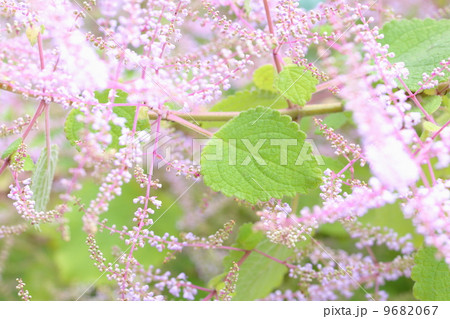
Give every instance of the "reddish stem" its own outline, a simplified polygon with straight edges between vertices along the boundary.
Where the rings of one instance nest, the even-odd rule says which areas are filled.
[[[245,261],[249,256],[251,254],[252,250],[247,250],[237,263],[238,266],[240,267]]]
[[[22,140],[24,141],[28,135],[37,119],[42,113],[43,109],[45,106],[45,102],[43,101],[41,101],[33,117],[22,135]],[[0,176],[9,164],[10,162],[10,157],[8,157],[4,162],[1,168],[0,169]]]
[[[212,299],[216,294],[216,291],[214,291],[209,294],[203,299],[201,300],[204,301],[208,301]]]
[[[43,49],[41,33],[39,31],[38,36],[38,46],[39,52],[40,64],[41,70],[44,70],[45,66],[44,59]]]
[[[271,16],[270,11],[269,5],[267,0],[263,0],[269,31],[272,37],[272,39],[275,35],[273,23]],[[275,65],[278,73],[280,73],[282,68],[279,56],[275,47],[272,51],[272,53]]]
[[[295,265],[288,263],[277,258],[269,255],[263,252],[256,249],[253,249],[253,251],[262,255],[276,262],[284,265],[289,268],[295,268]]]
[[[48,165],[50,162],[50,158],[51,148],[50,150],[51,145],[50,126],[50,106],[49,104],[45,104],[44,106],[45,110],[45,123],[46,141],[47,155],[47,159]]]

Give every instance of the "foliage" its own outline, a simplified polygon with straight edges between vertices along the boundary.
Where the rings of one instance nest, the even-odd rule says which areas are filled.
[[[416,282],[414,286],[414,296],[420,300],[450,300],[450,289],[448,283],[450,279],[450,269],[448,264],[443,260],[436,259],[436,249],[431,247],[424,247],[418,251],[415,257],[415,265],[412,271],[411,277]]]
[[[317,161],[311,151],[310,145],[304,141],[306,136],[288,116],[282,116],[277,111],[259,107],[242,113],[217,131],[202,152],[201,166],[206,185],[229,196],[233,196],[254,203],[261,201],[267,201],[273,198],[281,198],[285,195],[294,196],[297,192],[304,193],[318,186],[320,182],[321,171],[317,166]],[[216,161],[211,159],[217,157]]]
[[[411,90],[415,91],[420,88],[419,82],[425,83],[427,79],[423,79],[423,73],[430,73],[442,61],[447,59],[450,54],[450,45],[447,40],[450,36],[450,20],[445,19],[439,20],[427,19],[423,20],[415,19],[408,20],[404,19],[398,21],[394,20],[384,25],[381,31],[384,35],[381,43],[389,45],[389,49],[396,55],[392,58],[392,62],[403,62],[410,72],[405,82]],[[444,81],[448,79],[448,71],[436,77],[436,80]]]

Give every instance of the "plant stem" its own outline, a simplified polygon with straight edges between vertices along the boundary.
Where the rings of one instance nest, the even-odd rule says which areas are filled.
[[[50,126],[50,105],[45,103],[44,105],[45,111],[45,131],[47,154],[47,162],[48,166],[50,164],[51,146]]]
[[[275,34],[274,29],[273,22],[271,17],[269,5],[267,0],[263,0],[269,31],[272,37],[273,38]],[[278,73],[280,73],[282,68],[278,53],[277,52],[276,48],[275,47],[272,51],[272,53],[275,65]]]
[[[309,116],[332,113],[341,112],[343,111],[342,103],[338,102],[336,103],[320,104],[316,104],[306,105],[302,108],[286,109],[280,109],[278,110],[281,114],[290,116],[294,119],[300,116]],[[187,113],[175,111],[171,111],[165,120],[172,120],[176,118],[179,118],[187,120],[204,121],[227,121],[232,119],[240,114],[240,112],[207,112]],[[159,116],[155,113],[149,115],[150,119],[154,120]]]
[[[275,38],[275,34],[273,22],[271,17],[269,5],[267,0],[263,0],[269,31],[272,40]],[[282,69],[282,66],[280,57],[278,53],[280,46],[275,46],[272,50],[272,54],[277,73],[280,73]],[[289,109],[294,108],[294,105],[290,100],[286,99]]]
[[[399,82],[401,83],[409,95],[409,96],[413,101],[415,105],[419,108],[426,118],[429,121],[434,124],[436,124],[436,123],[433,117],[426,111],[418,100],[415,94],[412,93],[412,92],[403,80],[402,78],[398,77]]]
[[[238,266],[240,267],[250,255],[252,251],[253,250],[247,250],[237,263]]]
[[[203,299],[201,300],[204,301],[208,301],[212,299],[216,294],[216,291],[214,291],[209,294]]]
[[[283,261],[277,258],[267,254],[261,251],[254,249],[253,250],[253,251],[262,255],[276,262],[286,266],[286,267],[291,268],[295,268],[295,265],[289,263],[285,261]]]
[[[239,115],[241,112],[209,112],[189,113],[174,111],[167,112],[165,117],[161,117],[162,113],[157,110],[150,110],[154,113],[149,115],[149,119],[152,120],[160,118],[170,121],[175,122],[200,134],[208,137],[212,137],[213,133],[188,121],[191,120],[195,122],[200,121],[227,121]],[[332,103],[328,104],[307,105],[302,108],[291,108],[279,110],[281,114],[290,116],[294,119],[303,116],[325,114],[337,112],[341,112],[343,108],[341,103]]]
[[[37,37],[38,41],[38,48],[39,52],[40,64],[41,70],[44,70],[45,67],[44,60],[43,48],[42,41],[41,33],[39,32]]]
[[[33,117],[22,135],[22,141],[25,141],[26,138],[39,117],[42,113],[45,107],[46,104],[42,99]],[[4,162],[2,166],[0,168],[0,176],[9,164],[11,159],[10,155]]]

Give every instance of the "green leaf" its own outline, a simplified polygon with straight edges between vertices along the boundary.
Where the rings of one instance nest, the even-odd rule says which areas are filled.
[[[31,45],[33,46],[36,44],[39,32],[39,29],[35,27],[28,27],[25,32],[28,39]]]
[[[288,65],[282,70],[275,81],[274,85],[277,90],[285,97],[289,100],[294,103],[302,106],[306,104],[311,98],[312,93],[316,92],[316,87],[318,80],[314,78],[311,72],[302,67],[295,65]]]
[[[260,67],[256,70],[255,71],[253,75],[253,80],[255,84],[259,89],[273,92],[277,92],[273,85],[274,85],[274,81],[276,73],[275,69],[274,69],[273,65],[269,64]]]
[[[239,229],[238,238],[237,236],[236,242],[238,246],[236,247],[242,248],[248,250],[254,249],[260,241],[264,238],[264,234],[262,232],[253,230],[253,224],[251,223],[247,223],[242,225]]]
[[[251,0],[244,0],[244,7],[246,14],[250,14],[252,11]]]
[[[327,115],[323,120],[323,124],[326,124],[327,126],[336,130],[342,127],[351,121],[352,112],[341,112],[339,113],[335,113]],[[315,134],[321,134],[321,132],[319,128],[315,129]]]
[[[422,106],[428,114],[431,114],[438,110],[441,105],[443,100],[441,96],[437,95],[433,95],[431,96],[424,96],[423,95],[421,104]],[[410,110],[413,112],[418,112],[420,113],[423,118],[425,116],[419,108],[415,106]]]
[[[444,96],[442,98],[442,105],[446,107],[446,108],[450,108],[450,92],[448,93]]]
[[[438,95],[434,95],[436,96],[427,96],[423,97],[422,101],[422,105],[426,111],[430,114],[431,114],[438,110],[442,103],[442,97]]]
[[[83,115],[83,114],[80,110],[76,109],[72,109],[68,114],[65,121],[64,128],[65,136],[72,146],[77,146],[76,142],[79,140],[79,132],[83,127],[84,126],[83,122],[79,121],[77,118],[78,115]]]
[[[424,121],[423,123],[423,127],[425,131],[432,132],[434,132],[438,131],[441,127],[433,123],[428,121]]]
[[[31,189],[33,193],[33,199],[35,202],[35,208],[37,212],[45,211],[48,201],[49,201],[52,184],[58,159],[58,149],[57,145],[52,145],[50,152],[50,159],[48,159],[47,154],[47,148],[43,149],[39,158],[36,164],[36,168],[32,176],[32,182]]]
[[[263,298],[282,284],[283,278],[288,271],[287,267],[260,254],[252,252],[240,267],[239,275],[233,300],[253,300]],[[274,244],[264,237],[264,233],[253,230],[253,224],[248,223],[240,226],[237,240],[233,247],[249,250],[254,249],[261,251],[281,260],[285,260],[293,254],[293,250],[281,245]],[[224,259],[223,263],[225,272],[218,275],[210,280],[207,287],[218,289],[222,286],[228,271],[234,262],[238,262],[243,256],[245,252],[241,251],[231,251]]]
[[[284,196],[293,196],[298,192],[305,193],[319,185],[321,181],[321,173],[316,160],[312,155],[312,146],[305,142],[306,134],[300,130],[298,124],[291,121],[290,116],[282,116],[278,111],[262,107],[258,107],[241,113],[226,124],[209,140],[201,155],[201,165],[205,183],[213,189],[222,192],[228,196],[233,196],[254,203]]]
[[[33,171],[35,167],[35,165],[33,161],[29,155],[27,155],[24,160],[24,170],[27,171]]]
[[[435,256],[437,252],[436,247],[424,247],[418,251],[415,257],[415,265],[412,270],[411,277],[415,282],[413,289],[413,293],[416,298],[420,300],[433,301],[446,301],[450,300],[450,266],[443,260],[437,260]]]
[[[95,98],[101,103],[108,103],[109,101],[108,97],[109,95],[110,89],[106,89],[102,91],[95,91]],[[126,103],[127,101],[128,93],[124,91],[120,90],[116,90],[116,95],[114,99],[114,103]]]
[[[287,267],[253,251],[240,267],[239,276],[237,281],[235,294],[232,300],[237,301],[249,301],[264,298],[283,283],[283,278],[288,271]],[[284,246],[272,243],[267,239],[263,239],[255,248],[273,257],[284,260],[291,256],[294,251]],[[237,251],[231,251],[229,255],[224,260],[224,269],[228,270],[231,266],[233,261],[238,262],[245,252]]]
[[[233,95],[227,97],[213,106],[209,111],[220,112],[224,112],[243,111],[260,106],[268,107],[278,109],[286,108],[287,106],[285,99],[281,98],[277,95],[267,91],[257,90],[253,90],[251,91],[240,91]]]
[[[374,208],[369,210],[368,213],[358,218],[359,221],[366,225],[377,226],[382,228],[386,227],[393,230],[400,236],[404,236],[408,234],[412,234],[412,241],[415,247],[420,247],[423,242],[423,236],[417,234],[415,227],[412,223],[411,219],[408,219],[404,217],[400,204],[396,201],[395,203],[386,205],[381,207]]]
[[[227,273],[225,272],[211,278],[207,285],[207,287],[213,289],[220,290],[219,287],[221,287],[223,285],[223,281],[226,277]]]
[[[395,53],[395,57],[391,59],[391,63],[404,62],[409,71],[409,77],[404,81],[413,92],[419,89],[418,81],[423,81],[422,76],[424,72],[430,74],[433,69],[439,66],[440,61],[448,59],[450,55],[450,23],[449,19],[434,20],[430,19],[421,20],[417,19],[403,19],[390,21],[384,25],[380,33],[384,34],[384,39],[380,39],[380,44],[389,44],[389,51]],[[435,78],[439,81],[446,81],[450,73],[446,72],[444,77]]]
[[[10,156],[15,152],[16,152],[20,145],[22,144],[23,140],[22,138],[18,138],[9,145],[6,150],[2,153],[1,157],[2,159],[6,159]]]

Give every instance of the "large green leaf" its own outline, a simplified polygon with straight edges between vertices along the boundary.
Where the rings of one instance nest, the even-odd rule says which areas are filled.
[[[450,266],[443,260],[437,260],[435,256],[437,252],[436,247],[425,247],[418,251],[415,257],[415,265],[412,270],[411,278],[416,282],[413,289],[414,296],[419,300],[438,301],[450,301]]]
[[[416,19],[406,20],[408,19],[390,21],[384,25],[380,33],[384,34],[384,38],[380,40],[380,44],[389,44],[389,51],[395,53],[395,57],[390,60],[393,62],[404,62],[409,71],[409,77],[405,82],[411,90],[416,91],[419,87],[418,82],[423,80],[421,75],[425,72],[430,74],[433,69],[439,66],[440,61],[450,58],[450,19],[437,20],[429,19],[422,20]],[[444,77],[437,77],[438,80],[443,81],[448,79],[449,74],[447,71]]]
[[[318,80],[314,78],[311,72],[302,67],[295,65],[288,65],[282,70],[276,79],[274,84],[276,88],[283,96],[289,100],[294,103],[302,106],[306,104],[311,98],[312,93],[316,92],[316,87]]]
[[[305,142],[306,134],[300,130],[298,124],[291,121],[290,117],[281,115],[277,110],[259,107],[241,113],[221,128],[210,140],[202,152],[201,159],[201,165],[205,183],[213,189],[222,192],[228,196],[233,196],[254,203],[284,196],[294,196],[297,192],[305,193],[319,185],[321,181],[321,173],[316,160],[313,156],[311,145]]]
[[[58,149],[57,145],[52,145],[50,151],[50,160],[48,157],[47,152],[47,148],[43,149],[39,158],[36,164],[36,168],[32,176],[32,182],[31,189],[33,193],[33,199],[35,202],[35,210],[38,212],[45,211],[47,204],[49,200],[58,157]]]

